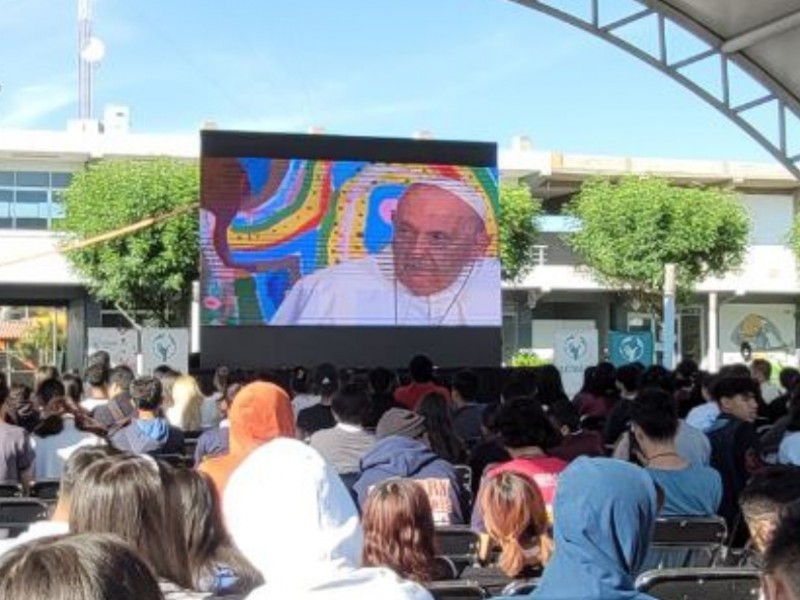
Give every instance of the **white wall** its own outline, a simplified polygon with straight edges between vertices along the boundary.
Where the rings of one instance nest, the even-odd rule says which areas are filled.
[[[0,236],[0,284],[36,284],[59,285],[81,285],[81,281],[70,267],[65,257],[56,251],[58,236],[53,232],[14,230],[3,230]]]
[[[536,319],[532,321],[532,339],[531,348],[538,356],[549,360],[553,358],[556,331],[561,330],[572,330],[595,329],[597,325],[594,320],[564,320]]]
[[[740,201],[749,214],[751,222],[750,241],[751,245],[766,245],[782,247],[786,245],[794,217],[794,203],[791,195],[763,195],[749,194],[740,196]]]

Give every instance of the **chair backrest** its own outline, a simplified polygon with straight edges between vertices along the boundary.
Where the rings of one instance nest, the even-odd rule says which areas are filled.
[[[184,438],[184,451],[183,453],[184,457],[190,461],[193,466],[194,462],[194,457],[198,442],[198,438]]]
[[[186,457],[180,454],[155,454],[154,458],[177,468],[183,468],[187,467],[191,468],[193,462]]]
[[[471,491],[472,487],[472,468],[468,465],[454,465],[453,467],[459,480],[460,486],[465,489]]]
[[[530,594],[535,590],[539,580],[537,579],[519,579],[521,580],[516,580],[508,584],[502,591],[500,595],[503,596],[526,596]]]
[[[648,566],[669,567],[703,567],[713,565],[724,545],[727,535],[726,521],[721,517],[690,517],[665,517],[657,519],[651,546],[651,554],[657,558],[657,564],[648,564]]]
[[[465,508],[467,507],[471,513],[473,503],[474,501],[472,489],[472,470],[470,466],[466,465],[454,465],[453,467],[458,478],[459,492],[460,497],[463,498],[467,505]]]
[[[184,438],[184,442],[191,440],[196,441],[201,436],[204,431],[202,430],[188,430],[183,432]]]
[[[4,481],[0,483],[0,498],[10,498],[21,497],[24,495],[24,491],[23,487],[20,483],[12,481]]]
[[[636,586],[638,590],[661,600],[757,600],[761,590],[758,570],[738,568],[717,568],[664,569],[645,572],[636,579]]]
[[[49,509],[47,504],[40,500],[32,498],[2,498],[0,501],[0,529],[7,529],[12,537],[24,531],[31,523],[47,519],[49,515]]]
[[[34,482],[30,489],[30,496],[46,501],[56,501],[58,498],[60,490],[60,479],[42,479]]]
[[[435,529],[435,545],[438,555],[446,557],[453,563],[459,573],[468,566],[477,565],[480,541],[478,535],[470,530],[468,526],[440,526]]]
[[[474,581],[464,580],[455,580],[457,581],[434,582],[426,584],[426,588],[431,594],[435,600],[482,600],[488,598],[490,595],[487,590]]]

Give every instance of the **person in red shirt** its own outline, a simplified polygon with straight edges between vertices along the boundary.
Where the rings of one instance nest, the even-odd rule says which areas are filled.
[[[424,355],[415,355],[410,362],[409,369],[412,383],[397,388],[394,393],[395,402],[408,410],[415,411],[422,398],[431,393],[439,393],[449,400],[450,394],[448,389],[438,385],[433,381],[434,365],[430,358]]]
[[[558,475],[567,467],[567,462],[547,454],[561,442],[560,436],[548,419],[540,404],[533,399],[521,397],[513,399],[502,406],[498,419],[498,426],[503,444],[511,457],[510,461],[487,468],[485,477],[490,477],[509,471],[527,476],[535,483],[541,492],[549,515],[556,490]],[[471,524],[473,530],[483,531],[483,521],[480,506],[476,506],[473,512]]]

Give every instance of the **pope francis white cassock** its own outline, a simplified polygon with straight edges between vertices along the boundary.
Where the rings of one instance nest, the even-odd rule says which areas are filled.
[[[290,290],[271,321],[272,325],[326,325],[499,326],[501,322],[500,263],[498,258],[486,256],[490,235],[486,230],[486,204],[461,182],[451,181],[430,183],[415,183],[410,186],[399,201],[393,220],[394,232],[392,243],[378,253],[325,268],[300,279]]]

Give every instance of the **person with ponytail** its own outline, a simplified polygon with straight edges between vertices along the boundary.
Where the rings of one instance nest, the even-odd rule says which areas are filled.
[[[484,526],[493,546],[499,546],[500,550],[497,566],[509,577],[518,578],[537,576],[550,557],[553,545],[548,529],[549,521],[544,501],[538,487],[529,477],[508,471],[490,477],[481,487],[478,501],[483,512]]]

